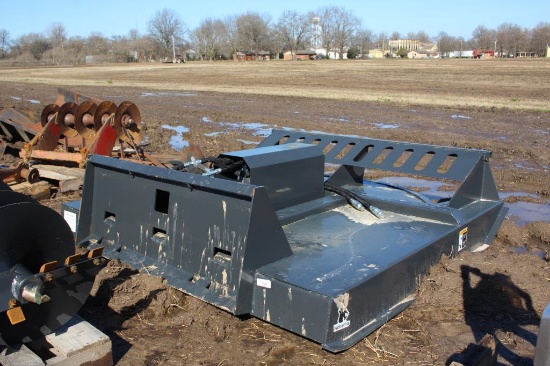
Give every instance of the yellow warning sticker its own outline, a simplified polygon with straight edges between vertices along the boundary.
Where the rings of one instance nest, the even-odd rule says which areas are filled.
[[[465,248],[467,244],[467,235],[468,229],[467,227],[463,229],[459,232],[458,250],[459,252]]]

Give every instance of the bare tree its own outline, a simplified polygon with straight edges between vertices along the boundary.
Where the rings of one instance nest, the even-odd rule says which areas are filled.
[[[46,33],[48,37],[48,38],[54,47],[62,44],[67,38],[67,33],[65,28],[63,24],[59,22],[53,22],[49,27]]]
[[[79,64],[85,62],[86,50],[86,41],[84,38],[76,36],[77,37],[72,37],[66,40],[64,48],[65,52],[65,61],[74,64]]]
[[[30,33],[21,36],[16,39],[13,44],[12,49],[14,56],[25,56],[28,61],[32,61],[41,60],[45,52],[51,49],[51,44],[42,34],[34,33]]]
[[[87,43],[88,51],[93,55],[97,55],[106,54],[109,49],[109,40],[100,33],[98,32],[91,32],[87,39]]]
[[[283,46],[290,49],[293,59],[295,59],[295,54],[298,49],[305,47],[306,43],[309,39],[311,31],[310,22],[314,15],[309,14],[301,14],[295,11],[286,11],[282,13],[277,25],[277,31]]]
[[[336,8],[334,27],[334,42],[335,48],[339,54],[339,58],[342,59],[346,50],[351,44],[351,42],[356,31],[361,24],[361,21],[358,17],[354,16],[352,12],[344,9],[345,8]]]
[[[451,36],[444,32],[440,32],[435,38],[440,54],[445,55],[450,52],[455,50],[455,46],[457,43],[457,41],[455,37]]]
[[[482,25],[477,26],[472,33],[472,39],[474,47],[486,50],[495,48],[496,34],[494,30],[491,30]]]
[[[64,63],[65,53],[64,44],[67,38],[67,33],[65,28],[62,23],[58,22],[53,22],[48,28],[46,32],[47,38],[51,44],[52,48],[48,55],[50,58],[52,63],[59,65]]]
[[[401,39],[401,36],[399,32],[395,31],[393,32],[392,32],[389,39],[392,40],[397,40]]]
[[[9,49],[10,43],[9,33],[8,31],[4,29],[0,29],[0,58],[5,58],[6,54]]]
[[[431,38],[425,31],[421,30],[417,32],[412,39],[415,39],[422,43],[429,43],[432,41]]]
[[[372,31],[368,29],[362,29],[357,32],[352,43],[360,52],[361,58],[365,58],[369,54],[369,50],[373,47],[374,35]]]
[[[220,54],[225,42],[225,28],[223,22],[217,19],[207,18],[201,22],[200,26],[192,34],[193,39],[197,45],[201,59],[205,57],[210,61]]]
[[[255,51],[256,59],[258,58],[258,53],[262,48],[266,46],[271,42],[269,26],[270,20],[269,15],[261,15],[257,13],[249,12],[243,15],[242,15],[237,18],[238,39],[238,44],[242,47]]]
[[[550,44],[550,23],[541,22],[531,31],[530,46],[530,50],[537,53],[538,55],[542,56],[546,55],[548,45]]]
[[[496,33],[499,46],[497,46],[503,56],[508,55],[515,57],[516,53],[521,50],[525,50],[527,46],[528,40],[528,31],[523,29],[516,24],[506,23],[502,23],[497,29]]]
[[[239,47],[238,44],[238,36],[237,15],[231,15],[224,18],[223,21],[225,35],[228,47],[230,48],[230,54],[236,54]]]
[[[320,33],[321,43],[322,47],[326,50],[326,55],[328,58],[331,51],[332,53],[334,46],[334,33],[336,18],[335,14],[337,7],[332,6],[319,9],[317,13],[319,20],[318,24],[320,28]]]
[[[388,41],[388,37],[387,33],[383,32],[380,32],[376,37],[376,47],[380,49],[384,52],[385,52],[388,47],[389,49]]]
[[[169,54],[172,48],[172,43],[176,41],[182,41],[186,30],[185,24],[173,10],[168,9],[164,9],[157,12],[154,17],[149,20],[148,25],[148,32],[150,37],[159,45],[166,56]]]

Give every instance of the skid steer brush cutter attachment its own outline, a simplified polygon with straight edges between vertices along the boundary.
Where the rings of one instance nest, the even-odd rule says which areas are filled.
[[[319,343],[331,352],[343,351],[362,339],[411,304],[420,279],[444,254],[454,256],[463,250],[473,250],[491,242],[506,213],[497,192],[489,165],[490,152],[352,137],[276,130],[255,149],[225,153],[213,158],[179,164],[176,171],[93,155],[87,164],[78,231],[78,244],[88,250],[101,245],[107,257],[121,259],[137,269],[145,267],[149,273],[165,277],[172,286],[236,315],[250,314]],[[451,198],[434,202],[421,194],[363,179],[365,169],[378,169],[460,182],[460,187]],[[332,175],[324,175],[325,164],[338,167]]]

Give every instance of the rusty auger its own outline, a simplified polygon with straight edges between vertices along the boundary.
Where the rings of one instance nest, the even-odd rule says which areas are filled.
[[[24,161],[37,160],[71,162],[83,167],[89,155],[96,154],[110,157],[116,144],[120,146],[117,157],[124,159],[128,156],[126,144],[139,160],[159,166],[163,166],[143,150],[139,145],[142,139],[142,126],[141,115],[138,108],[134,103],[126,101],[118,105],[110,101],[104,101],[97,104],[92,101],[85,101],[80,104],[72,102],[67,102],[60,106],[52,104],[45,107],[41,116],[42,129],[24,147],[20,154]]]

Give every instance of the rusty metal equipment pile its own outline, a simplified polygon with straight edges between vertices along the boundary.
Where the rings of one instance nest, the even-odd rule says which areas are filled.
[[[60,106],[53,104],[46,106],[42,112],[41,117],[42,128],[23,148],[20,155],[26,163],[30,160],[49,160],[73,162],[83,167],[89,154],[96,154],[110,156],[116,143],[120,141],[120,153],[123,158],[125,146],[144,159],[144,152],[139,146],[141,139],[141,115],[136,105],[130,102],[124,102],[118,105],[110,101],[104,101],[98,104],[90,101],[85,101],[79,104],[72,102],[67,102]],[[63,143],[60,150],[58,144],[61,139]]]
[[[14,149],[21,160],[9,166],[0,165],[0,177],[5,183],[26,181],[30,183],[36,182],[40,176],[39,172],[31,167],[33,163],[41,162],[69,166],[84,167],[89,156],[93,154],[116,157],[120,159],[135,159],[143,163],[163,166],[160,162],[141,147],[142,137],[142,124],[140,111],[134,103],[126,101],[118,105],[111,101],[103,101],[59,88],[56,103],[45,106],[39,116],[31,111],[20,111],[13,108],[0,109],[0,158],[9,149],[8,143],[13,145],[19,143],[19,150]]]

